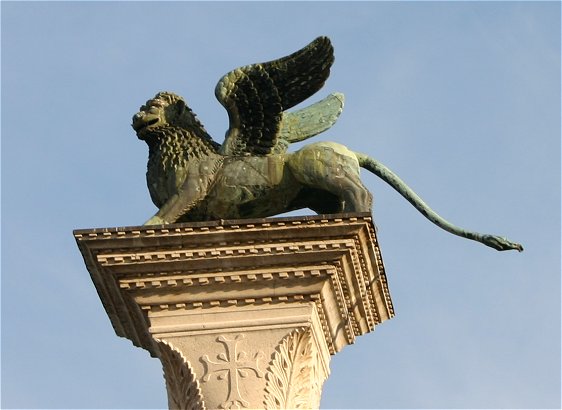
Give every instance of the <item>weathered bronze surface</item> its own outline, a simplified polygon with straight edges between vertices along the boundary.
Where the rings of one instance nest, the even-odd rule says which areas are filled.
[[[229,128],[222,146],[212,139],[183,99],[171,92],[161,92],[147,102],[133,118],[133,126],[139,138],[149,145],[147,180],[151,198],[159,210],[145,225],[153,225],[193,221],[266,217],[297,209],[309,208],[318,213],[371,212],[372,196],[360,180],[359,169],[364,167],[386,181],[432,222],[453,234],[481,242],[498,250],[523,249],[521,245],[498,236],[477,234],[454,226],[434,212],[402,181],[390,170],[374,159],[333,142],[321,142],[308,145],[293,153],[286,152],[290,143],[304,140],[328,129],[334,124],[343,108],[343,95],[337,93],[309,107],[290,113],[285,111],[308,98],[321,88],[328,77],[334,58],[332,45],[327,37],[319,37],[302,49],[282,59],[237,68],[221,78],[214,93],[229,114]]]

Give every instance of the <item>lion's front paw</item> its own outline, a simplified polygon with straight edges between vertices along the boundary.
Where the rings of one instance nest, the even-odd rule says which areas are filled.
[[[143,224],[143,225],[147,226],[152,225],[163,225],[168,223],[163,219],[156,215],[155,215]]]

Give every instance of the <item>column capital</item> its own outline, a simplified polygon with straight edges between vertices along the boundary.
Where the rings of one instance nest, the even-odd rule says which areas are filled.
[[[163,361],[171,407],[182,407],[178,401],[188,393],[179,393],[191,382],[191,400],[209,408],[252,407],[280,408],[301,405],[317,407],[322,383],[329,373],[329,358],[361,335],[374,329],[377,324],[392,317],[394,313],[373,221],[370,214],[338,214],[313,216],[221,221],[153,226],[76,230],[74,234],[103,305],[117,334],[130,340]],[[305,390],[289,393],[282,389],[283,381],[309,374]],[[294,366],[303,366],[306,371],[294,372]],[[184,383],[177,385],[178,376]]]

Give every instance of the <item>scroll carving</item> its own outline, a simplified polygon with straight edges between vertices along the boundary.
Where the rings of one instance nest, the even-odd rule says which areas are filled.
[[[313,344],[311,331],[307,328],[295,330],[285,337],[275,351],[266,373],[266,393],[264,403],[265,409],[303,409],[318,408],[321,388],[323,381],[318,379],[316,351]]]
[[[168,403],[169,409],[192,410],[205,410],[206,408],[203,400],[199,383],[196,379],[189,363],[180,352],[176,351],[166,342],[160,341],[158,344],[160,352],[160,358],[163,364],[165,378],[168,395]]]

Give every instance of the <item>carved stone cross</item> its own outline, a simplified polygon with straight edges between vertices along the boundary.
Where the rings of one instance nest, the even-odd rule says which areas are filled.
[[[226,353],[221,353],[217,355],[218,362],[211,361],[207,355],[202,356],[201,359],[205,366],[205,373],[202,379],[203,382],[207,382],[215,373],[220,381],[228,378],[228,394],[226,399],[219,407],[227,409],[244,407],[248,407],[250,403],[242,397],[239,388],[239,378],[247,378],[249,371],[253,371],[258,378],[263,377],[263,373],[258,367],[258,361],[264,357],[264,353],[260,351],[255,354],[253,359],[247,359],[247,353],[242,351],[238,352],[237,343],[245,337],[243,334],[239,334],[233,340],[227,339],[223,336],[218,336],[217,341],[224,344]]]

